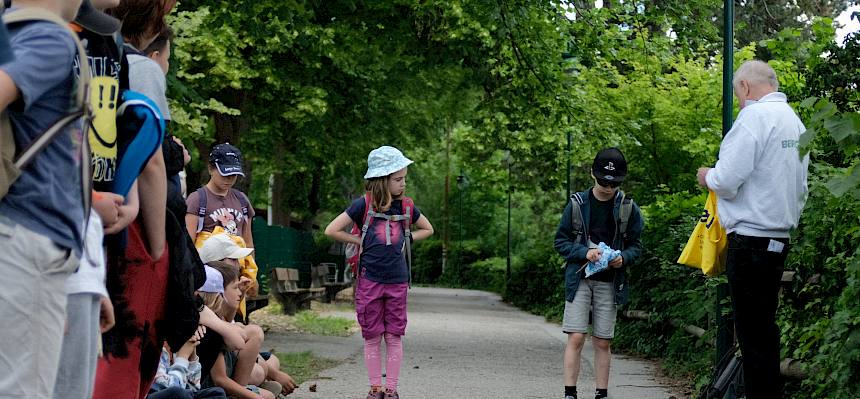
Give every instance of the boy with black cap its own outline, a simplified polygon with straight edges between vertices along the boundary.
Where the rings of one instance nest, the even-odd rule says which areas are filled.
[[[555,249],[566,259],[565,284],[565,304],[563,331],[569,335],[564,357],[565,399],[577,399],[576,386],[580,367],[581,353],[588,327],[589,310],[592,314],[592,340],[595,352],[596,399],[607,398],[610,356],[610,342],[614,335],[617,306],[626,302],[628,292],[625,269],[635,263],[641,252],[640,236],[644,225],[638,206],[618,188],[627,175],[627,163],[621,151],[616,148],[607,148],[598,152],[592,166],[592,173],[595,183],[591,189],[574,194],[564,211],[555,239]],[[608,257],[608,269],[586,276],[585,265],[606,262]],[[599,246],[604,244],[614,250],[621,251],[619,255],[612,257],[603,254]]]

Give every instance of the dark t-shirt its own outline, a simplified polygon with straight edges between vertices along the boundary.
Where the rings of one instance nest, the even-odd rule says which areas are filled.
[[[389,222],[384,219],[375,218],[370,224],[363,245],[360,264],[366,278],[374,282],[391,284],[408,282],[408,271],[405,257],[403,253],[403,247],[405,240],[403,222],[390,222],[391,245],[387,245],[386,234],[386,226]],[[353,201],[345,211],[358,226],[363,226],[363,220],[366,212],[365,199],[361,197]],[[394,200],[391,207],[385,214],[390,215],[403,214],[402,205],[402,200]],[[420,209],[416,207],[411,211],[411,219],[413,224],[421,217]]]
[[[5,24],[0,24],[0,64],[2,64],[13,60],[14,56],[13,52],[9,43],[8,33],[6,29]]]
[[[212,232],[216,226],[220,226],[224,228],[227,233],[240,236],[249,218],[253,218],[255,214],[246,195],[238,190],[232,190],[225,196],[219,196],[213,193],[204,186],[202,191],[207,194],[206,215],[204,222],[203,231]],[[200,203],[198,190],[188,196],[186,202],[186,213],[197,215]],[[242,210],[242,203],[239,198],[239,195],[243,196],[248,207],[248,212],[247,219]]]
[[[201,380],[204,388],[213,386],[210,376],[212,367],[215,363],[219,354],[226,349],[222,336],[213,330],[209,329],[197,347],[196,350],[201,366]]]
[[[591,241],[596,244],[603,242],[611,247],[612,246],[616,228],[613,212],[614,202],[614,197],[607,201],[600,201],[594,196],[593,192],[589,191],[589,236]],[[610,267],[609,269],[599,272],[587,278],[591,280],[608,282],[613,281],[614,275],[614,270]]]
[[[92,154],[93,178],[93,188],[98,191],[111,191],[118,162],[118,149],[130,141],[134,137],[119,137],[116,121],[116,115],[122,92],[128,89],[128,67],[124,57],[121,57],[118,45],[114,38],[101,35],[73,25],[83,46],[87,52],[89,64],[92,74],[90,104],[93,111],[93,126],[89,131],[89,141]],[[79,76],[79,65],[75,62],[75,71]]]

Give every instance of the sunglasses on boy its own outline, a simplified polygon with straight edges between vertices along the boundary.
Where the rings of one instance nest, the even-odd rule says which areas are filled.
[[[620,186],[621,182],[613,181],[597,178],[596,180],[599,186],[605,187],[616,188]]]

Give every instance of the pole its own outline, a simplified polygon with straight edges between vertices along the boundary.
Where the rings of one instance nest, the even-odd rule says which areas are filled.
[[[512,191],[511,184],[511,165],[509,161],[508,165],[508,204],[507,227],[507,253],[506,276],[506,286],[505,290],[508,291],[508,286],[510,281],[511,273],[511,195]]]
[[[459,284],[461,280],[461,267],[463,248],[463,237],[462,228],[463,224],[462,203],[462,193],[465,182],[465,177],[461,169],[458,179],[458,245],[457,268],[456,270],[457,274],[457,283]]]
[[[722,121],[722,128],[723,136],[730,130],[733,120],[733,89],[732,85],[733,67],[733,36],[734,0],[724,0],[724,33],[723,66]],[[733,319],[731,314],[724,315],[724,303],[729,296],[729,289],[727,284],[721,284],[717,286],[716,311],[717,330],[716,343],[716,358],[714,362],[718,362],[733,344]]]
[[[446,127],[446,142],[445,165],[445,175],[443,201],[443,226],[442,249],[442,274],[444,277],[448,264],[449,240],[449,228],[450,228],[448,199],[449,199],[450,177],[450,137],[451,129]]]
[[[567,154],[566,158],[567,162],[566,194],[565,199],[569,198],[572,195],[571,190],[571,162],[570,158],[571,150],[571,133],[568,129],[567,136]]]

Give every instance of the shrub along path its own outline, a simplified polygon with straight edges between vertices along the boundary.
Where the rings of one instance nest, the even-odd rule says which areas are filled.
[[[410,291],[409,326],[404,342],[405,355],[400,380],[400,393],[403,398],[438,398],[443,397],[482,398],[562,398],[561,363],[565,337],[558,326],[502,303],[498,295],[477,291],[434,288],[415,288]],[[360,334],[347,338],[329,337],[316,337],[293,333],[284,336],[267,338],[279,351],[311,351],[318,356],[341,361],[341,365],[322,372],[320,379],[304,383],[290,398],[366,398],[367,385]],[[659,382],[655,376],[655,366],[648,362],[614,355],[610,380],[610,398],[664,399],[681,396]],[[579,389],[581,399],[593,397],[592,347],[586,345]],[[308,392],[311,384],[316,384],[317,392]]]

